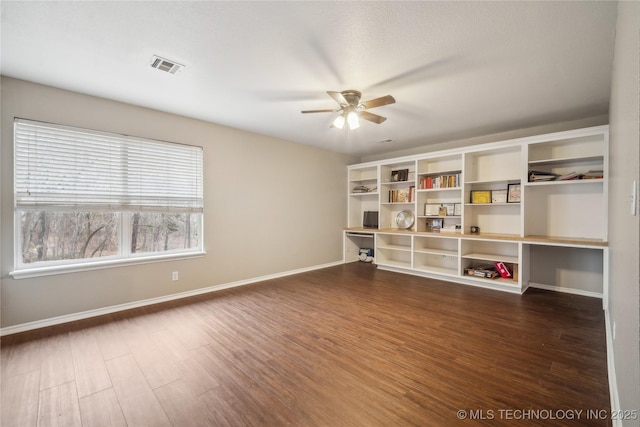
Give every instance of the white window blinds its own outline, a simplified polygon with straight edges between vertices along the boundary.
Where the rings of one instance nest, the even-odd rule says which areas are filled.
[[[14,182],[16,205],[17,209],[114,211],[203,212],[203,152],[201,147],[149,140],[121,135],[24,120],[16,119],[14,123]]]

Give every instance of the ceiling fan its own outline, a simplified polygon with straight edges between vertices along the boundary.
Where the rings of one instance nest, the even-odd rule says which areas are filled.
[[[341,107],[338,109],[305,110],[300,113],[311,113],[338,112],[340,113],[333,122],[331,126],[340,129],[344,127],[345,122],[348,123],[350,129],[355,129],[359,127],[359,118],[370,121],[377,124],[383,123],[387,118],[371,113],[365,110],[377,107],[395,103],[395,99],[390,95],[377,98],[364,102],[360,102],[361,92],[354,90],[346,90],[341,92],[333,91],[326,91]]]

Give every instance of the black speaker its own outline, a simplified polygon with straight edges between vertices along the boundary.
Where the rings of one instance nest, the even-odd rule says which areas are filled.
[[[378,228],[378,211],[364,211],[363,220],[363,227],[366,228]]]

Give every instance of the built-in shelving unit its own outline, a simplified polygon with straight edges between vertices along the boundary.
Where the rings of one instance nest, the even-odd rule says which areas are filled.
[[[593,258],[593,250],[603,254],[602,270],[606,268],[608,147],[608,125],[497,142],[468,147],[348,166],[348,227],[345,233],[345,262],[356,261],[359,248],[374,245],[375,263],[380,268],[440,278],[468,284],[513,292],[524,292],[529,285],[530,274],[551,266],[530,265],[530,249],[536,247],[536,259],[550,260],[540,253],[543,247],[564,247],[573,256],[578,270],[582,253]],[[489,279],[470,275],[471,268],[489,265],[500,261],[512,270],[513,277]],[[551,288],[567,288],[565,281],[584,274],[586,270],[566,273],[567,260],[563,260],[563,270],[555,274],[562,283],[549,284]],[[412,211],[415,223],[409,229],[399,229],[395,217],[403,210]],[[379,225],[377,229],[362,229],[364,211],[378,211]],[[551,274],[538,275],[546,277],[555,276]]]

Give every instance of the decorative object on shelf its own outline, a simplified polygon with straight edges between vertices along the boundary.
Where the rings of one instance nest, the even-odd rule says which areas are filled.
[[[487,190],[477,190],[475,191],[471,191],[471,203],[474,204],[484,204],[491,203],[491,191]]]
[[[427,203],[425,205],[425,216],[439,216],[440,212],[441,204],[437,204]]]
[[[461,216],[462,214],[462,204],[460,203],[455,203],[454,206],[454,215],[457,216]]]
[[[480,227],[476,226],[471,226],[470,229],[470,233],[473,234],[479,234],[480,232]]]
[[[366,186],[362,185],[353,188],[352,193],[366,193],[375,191],[378,188],[376,187],[370,188]]]
[[[426,221],[426,225],[425,227],[426,231],[434,232],[438,232],[442,229],[443,225],[443,221],[444,220],[435,218],[433,219],[427,219]]]
[[[441,230],[440,229],[441,232],[454,233],[461,233],[461,224],[457,223],[449,223],[449,219],[448,218],[446,224],[445,224],[443,219],[443,224]]]
[[[391,181],[394,182],[404,182],[408,181],[409,173],[409,169],[402,169],[400,170],[393,170],[391,173]]]
[[[555,180],[558,176],[558,175],[554,173],[544,171],[540,171],[530,170],[528,174],[529,178],[529,182],[554,181],[552,180]]]
[[[452,203],[443,203],[442,205],[445,209],[445,215],[448,216],[454,216],[455,214],[455,205]]]
[[[403,210],[398,213],[396,217],[396,223],[399,228],[404,229],[408,229],[414,224],[415,218],[413,212],[409,210]]]
[[[363,218],[363,227],[366,228],[378,228],[378,211],[364,211]]]
[[[495,267],[500,274],[502,278],[512,278],[512,275],[507,266],[501,261],[497,261],[493,263]]]
[[[371,248],[360,248],[359,251],[359,260],[363,262],[373,262],[374,257],[373,259],[374,250]]]
[[[509,203],[520,203],[521,199],[521,185],[519,184],[508,184],[508,188],[507,201]]]
[[[507,201],[507,189],[503,189],[505,190],[495,190],[491,191],[491,202],[494,203],[506,203]]]

